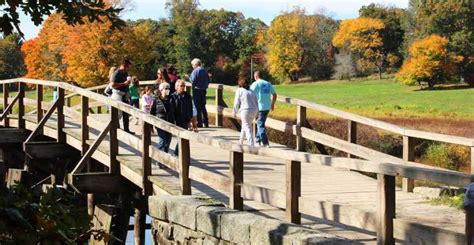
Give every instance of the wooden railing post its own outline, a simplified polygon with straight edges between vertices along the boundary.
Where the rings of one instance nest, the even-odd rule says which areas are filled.
[[[299,211],[299,198],[301,195],[301,162],[297,161],[287,161],[286,164],[286,213],[287,221],[292,223],[299,224],[301,223],[301,215]]]
[[[142,144],[141,148],[142,158],[142,166],[143,172],[142,187],[143,185],[142,191],[142,195],[147,196],[152,195],[152,184],[149,179],[149,177],[151,174],[151,159],[149,155],[149,148],[151,144],[151,132],[152,126],[148,123],[144,121],[143,123],[142,130]]]
[[[64,129],[65,123],[64,112],[63,114],[64,108],[64,89],[62,88],[58,88],[58,98],[57,117],[57,134],[58,132],[57,142],[64,143],[66,140],[66,134],[63,129]]]
[[[470,153],[471,158],[471,162],[470,173],[473,174],[474,174],[474,146],[471,146]]]
[[[134,221],[134,244],[139,245],[144,245],[145,243],[146,220],[147,206],[147,202],[148,198],[145,196],[139,195],[141,196],[136,197],[137,202],[135,206]]]
[[[223,98],[223,86],[219,84],[216,88],[216,94],[215,98],[216,102],[216,124],[217,127],[222,127],[223,125],[223,114],[222,110],[219,109],[220,106],[223,106],[223,102],[222,104]]]
[[[87,140],[89,140],[89,131],[88,120],[89,110],[88,112],[89,106],[89,98],[85,96],[81,96],[81,156],[84,156],[88,150],[89,149],[89,145],[87,144]],[[88,193],[87,196],[87,203],[88,215],[90,216],[94,215],[94,196],[92,193]],[[87,166],[87,170],[88,172],[92,172],[92,168],[91,163],[92,162],[88,161]]]
[[[181,193],[183,195],[191,195],[191,184],[189,176],[190,159],[190,149],[189,140],[182,138],[178,138],[179,144],[179,162],[180,172],[179,177],[180,181]]]
[[[19,96],[18,103],[18,128],[20,128],[24,129],[25,127],[25,121],[24,117],[25,113],[24,99],[25,93],[25,86],[23,82],[19,82],[18,85],[18,92]]]
[[[357,123],[351,120],[349,120],[348,123],[348,142],[355,144],[357,143]],[[349,158],[353,158],[354,156],[348,153],[347,156]]]
[[[243,153],[240,152],[230,151],[230,172],[229,170],[230,175],[231,185],[229,191],[229,207],[233,209],[239,210],[243,210],[243,199],[241,196],[241,189],[243,182],[243,161],[244,163]]]
[[[307,113],[306,107],[299,105],[298,104],[297,115],[297,126],[301,128],[306,126],[306,123]],[[305,142],[304,138],[300,135],[299,134],[296,138],[296,150],[299,151],[305,151]]]
[[[110,141],[110,162],[109,173],[115,174],[119,174],[120,172],[120,166],[118,161],[117,158],[119,147],[117,136],[117,130],[119,126],[119,122],[118,109],[114,107],[111,107],[111,125],[109,133]]]
[[[414,138],[412,138],[408,136],[403,136],[403,160],[408,161],[414,161]],[[414,186],[414,179],[404,178],[402,180],[402,187],[403,191],[408,192],[413,192]]]
[[[66,100],[66,105],[67,107],[71,107],[71,98],[73,97],[67,97]]]
[[[383,245],[394,244],[395,242],[394,238],[393,225],[393,221],[396,215],[396,209],[395,182],[395,178],[396,177],[382,174],[378,174],[377,177],[377,227],[377,244]]]
[[[42,106],[43,96],[43,85],[39,84],[37,84],[36,89],[37,101],[36,105],[37,115],[37,122],[38,124],[41,120],[43,116],[43,110]]]
[[[3,85],[3,105],[4,113],[8,113],[4,110],[8,107],[9,101],[8,103],[9,93],[9,84],[5,83]],[[4,119],[4,125],[5,127],[9,127],[9,119],[10,118],[6,117]]]

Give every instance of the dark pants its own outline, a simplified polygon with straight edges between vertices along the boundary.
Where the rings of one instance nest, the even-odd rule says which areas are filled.
[[[466,239],[466,244],[470,245],[473,244],[474,240],[474,206],[467,206],[469,207],[465,207],[466,213],[465,229]]]
[[[122,112],[123,127],[124,131],[129,132],[129,117],[130,115],[128,113]],[[130,102],[129,96],[125,95],[122,98],[122,102],[129,104]]]
[[[206,90],[202,89],[198,89],[194,88],[193,91],[193,101],[196,108],[197,113],[197,117],[198,127],[202,127],[203,125],[207,126],[209,125],[208,118],[208,114],[206,108]]]
[[[269,143],[265,127],[265,122],[266,122],[269,111],[268,110],[266,111],[259,111],[256,122],[257,128],[256,137],[256,141],[257,143],[261,143],[264,145],[268,145]]]
[[[165,152],[169,152],[169,148],[172,137],[171,133],[168,132],[158,128],[155,129],[157,129],[158,137],[159,137],[158,146],[159,149]]]
[[[136,99],[131,99],[131,105],[136,108],[139,108],[139,99],[138,98]]]

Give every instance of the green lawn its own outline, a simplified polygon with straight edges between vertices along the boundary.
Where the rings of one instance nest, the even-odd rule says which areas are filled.
[[[279,85],[275,86],[277,93],[286,96],[302,99],[331,107],[358,114],[377,118],[392,117],[431,118],[468,119],[474,119],[474,89],[453,89],[421,90],[416,86],[408,86],[392,80],[359,80],[357,81],[330,81],[289,85]],[[295,107],[278,103],[274,116],[280,116],[295,117]],[[230,106],[233,100],[233,95],[229,93],[224,93],[226,103]],[[309,116],[315,116],[316,114],[310,111]],[[209,95],[211,96],[215,95],[213,91]]]

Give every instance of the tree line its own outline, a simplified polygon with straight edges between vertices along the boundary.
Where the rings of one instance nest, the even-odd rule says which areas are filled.
[[[126,22],[121,29],[110,29],[115,24],[107,17],[98,17],[100,21],[84,18],[81,25],[69,26],[62,13],[51,14],[45,21],[38,37],[24,42],[14,37],[6,37],[0,40],[0,63],[11,64],[0,68],[2,78],[13,77],[23,74],[34,78],[73,82],[84,87],[102,84],[106,81],[109,68],[123,58],[129,58],[134,64],[131,72],[142,80],[155,79],[157,67],[174,64],[181,74],[190,72],[190,59],[199,57],[212,75],[213,82],[235,84],[239,77],[250,77],[250,66],[263,70],[276,82],[294,82],[309,76],[312,80],[343,79],[374,74],[395,73],[398,80],[408,84],[426,84],[432,86],[442,83],[465,81],[474,85],[474,17],[473,8],[468,1],[429,1],[411,0],[407,9],[371,4],[360,8],[358,18],[338,21],[323,12],[309,13],[304,9],[297,7],[290,11],[283,12],[273,20],[269,26],[259,19],[245,17],[242,13],[223,10],[210,10],[200,9],[198,0],[169,0],[165,6],[170,16],[157,20],[146,19]]]

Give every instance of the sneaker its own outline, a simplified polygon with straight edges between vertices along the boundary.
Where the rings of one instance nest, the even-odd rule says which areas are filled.
[[[263,147],[269,148],[269,144],[263,144]]]

